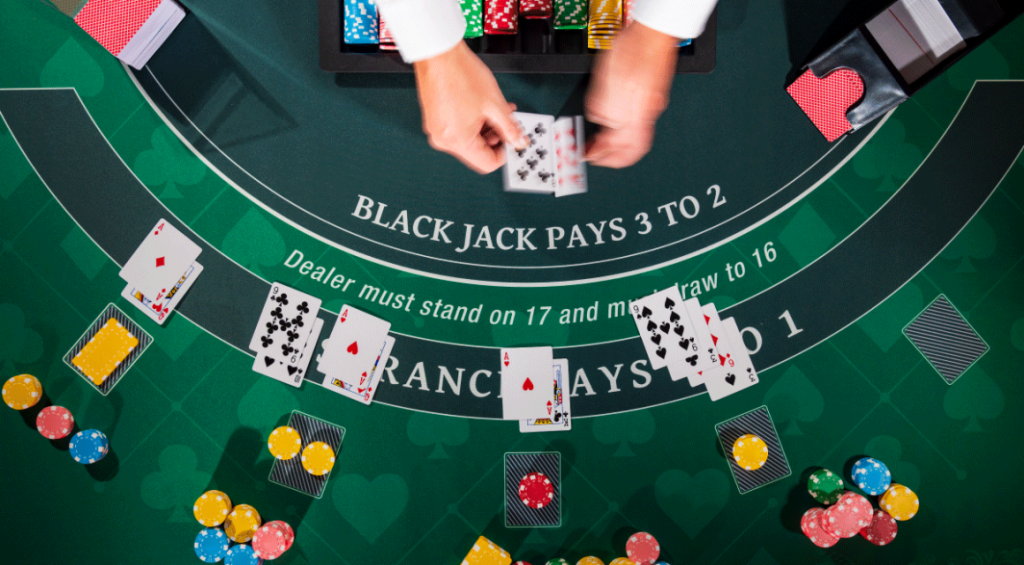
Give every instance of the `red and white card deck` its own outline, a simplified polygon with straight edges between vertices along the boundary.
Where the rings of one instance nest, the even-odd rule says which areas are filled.
[[[506,163],[504,169],[505,190],[511,192],[521,192],[562,196],[585,193],[587,189],[586,166],[584,162],[584,122],[582,116],[556,118],[552,116],[518,112],[514,114],[530,143],[526,148],[518,150],[510,144],[506,144]]]
[[[78,13],[74,15],[74,22],[110,52],[135,69],[141,69],[186,15],[184,10],[175,0],[88,0]]]

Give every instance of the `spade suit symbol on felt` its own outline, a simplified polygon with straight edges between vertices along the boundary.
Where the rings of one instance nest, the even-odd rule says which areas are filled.
[[[357,355],[359,350],[357,342],[352,342],[346,349],[347,352],[353,355]]]

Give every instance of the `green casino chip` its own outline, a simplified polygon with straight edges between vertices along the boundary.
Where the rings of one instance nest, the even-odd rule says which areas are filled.
[[[467,26],[464,34],[464,38],[474,38],[483,36],[483,11],[482,0],[460,0],[460,6],[463,14],[466,20]]]
[[[843,479],[840,476],[827,469],[819,469],[811,474],[808,480],[808,490],[811,495],[816,501],[825,505],[831,505],[838,501],[845,491]]]
[[[547,561],[545,565],[571,565],[569,562],[564,559],[560,558],[558,558]]]
[[[588,22],[587,0],[555,0],[554,5],[555,12],[554,19],[554,29],[586,29]]]

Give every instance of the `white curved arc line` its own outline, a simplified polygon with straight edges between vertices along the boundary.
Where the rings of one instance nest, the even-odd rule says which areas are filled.
[[[756,228],[790,208],[823,183],[856,154],[877,132],[892,114],[892,110],[886,114],[858,146],[823,177],[802,193],[779,209],[751,225],[715,243],[685,255],[654,265],[620,273],[584,279],[530,283],[515,283],[461,278],[418,270],[388,262],[345,247],[285,217],[246,191],[207,159],[186,139],[155,104],[133,74],[121,63],[129,77],[157,115],[184,145],[226,183],[269,214],[295,229],[324,244],[373,263],[403,272],[450,282],[483,286],[495,286],[524,288],[556,285],[569,286],[594,283],[623,278],[663,268],[686,260],[726,244]],[[629,258],[677,243],[670,243],[650,250],[612,259],[577,264],[543,267],[502,267],[461,262],[424,255],[380,243],[336,226],[310,213],[283,197],[247,172],[221,150],[185,115],[166,91],[152,72],[147,66],[147,70],[170,101],[201,136],[245,174],[294,207],[340,230],[365,240],[396,251],[431,260],[460,265],[490,268],[532,269],[578,267]],[[765,199],[730,219],[680,241],[718,227],[748,212],[785,188],[784,186]],[[808,171],[806,171],[785,186],[789,185]],[[829,152],[838,148],[838,143]],[[825,157],[827,152],[815,164]]]

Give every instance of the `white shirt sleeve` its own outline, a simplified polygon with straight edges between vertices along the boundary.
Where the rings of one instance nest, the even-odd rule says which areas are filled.
[[[717,0],[635,0],[633,7],[633,19],[652,29],[680,39],[690,39],[698,37],[703,32],[707,22],[716,5]]]
[[[396,45],[404,61],[410,63],[430,58],[448,51],[463,39],[466,27],[466,22],[461,10],[459,0],[377,0],[378,10],[390,29]]]

